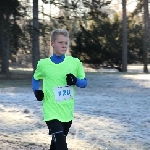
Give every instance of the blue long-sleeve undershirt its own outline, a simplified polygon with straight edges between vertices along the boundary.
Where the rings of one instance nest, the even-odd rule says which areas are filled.
[[[56,56],[56,54],[52,54],[54,55],[51,57],[50,56],[51,61],[55,63],[56,64],[58,64],[64,61],[65,55],[60,56]],[[81,88],[85,88],[87,85],[87,79],[86,78],[82,79],[77,78],[76,86]],[[32,78],[32,87],[33,91],[38,90],[40,87],[40,80],[35,80],[33,76]]]

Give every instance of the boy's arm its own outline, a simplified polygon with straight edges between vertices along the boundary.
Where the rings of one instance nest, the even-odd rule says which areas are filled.
[[[82,79],[77,78],[76,86],[81,88],[85,88],[87,85],[87,79],[86,78]]]
[[[37,65],[37,67],[34,74],[32,78],[32,88],[36,98],[37,98],[38,101],[42,101],[44,97],[44,94],[42,90],[39,90],[40,84],[40,80],[43,79],[43,73],[41,65],[41,64],[40,60]]]
[[[81,63],[79,59],[78,64],[78,68],[77,79],[76,86],[81,88],[85,88],[87,85],[87,79],[85,78],[85,74],[84,69],[82,65],[82,61]]]
[[[43,73],[41,65],[42,65],[40,60],[39,62],[38,60],[38,63],[36,69],[32,78],[32,88],[35,93],[35,90],[38,90],[40,86],[40,79],[43,79]]]
[[[43,75],[44,76],[42,68],[44,67],[42,67],[43,65],[43,61],[40,60],[40,62],[39,60],[35,71],[33,76],[35,80],[39,80],[43,79]]]
[[[38,90],[40,86],[40,80],[35,80],[33,75],[32,80],[32,88],[34,93],[36,89],[37,90]]]

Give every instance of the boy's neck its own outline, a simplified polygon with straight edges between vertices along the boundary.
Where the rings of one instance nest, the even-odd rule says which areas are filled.
[[[65,54],[64,54],[60,56],[53,53],[54,54],[50,57],[51,61],[57,64],[63,62],[65,58]]]
[[[64,55],[66,54],[58,55],[54,53],[53,54],[54,57],[59,57],[57,58],[62,57],[66,56]]]

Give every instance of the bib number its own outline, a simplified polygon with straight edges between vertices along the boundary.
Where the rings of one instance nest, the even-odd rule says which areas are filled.
[[[52,90],[54,91],[55,99],[57,102],[65,101],[70,99],[73,98],[73,90],[72,86],[58,86],[60,87],[56,87]]]

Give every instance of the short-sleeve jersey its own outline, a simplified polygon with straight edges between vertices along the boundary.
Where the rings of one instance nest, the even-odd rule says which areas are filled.
[[[72,73],[75,76],[80,79],[84,79],[85,77],[84,69],[79,59],[71,56],[65,56],[64,61],[58,64],[56,64],[49,58],[42,59],[38,61],[38,64],[36,69],[34,75],[35,80],[39,80],[42,79],[43,81],[43,86],[44,98],[42,102],[43,108],[42,110],[44,118],[44,121],[49,121],[55,119],[57,119],[62,122],[67,122],[73,119],[74,107],[74,102],[75,86],[67,86],[66,79],[66,74]]]

